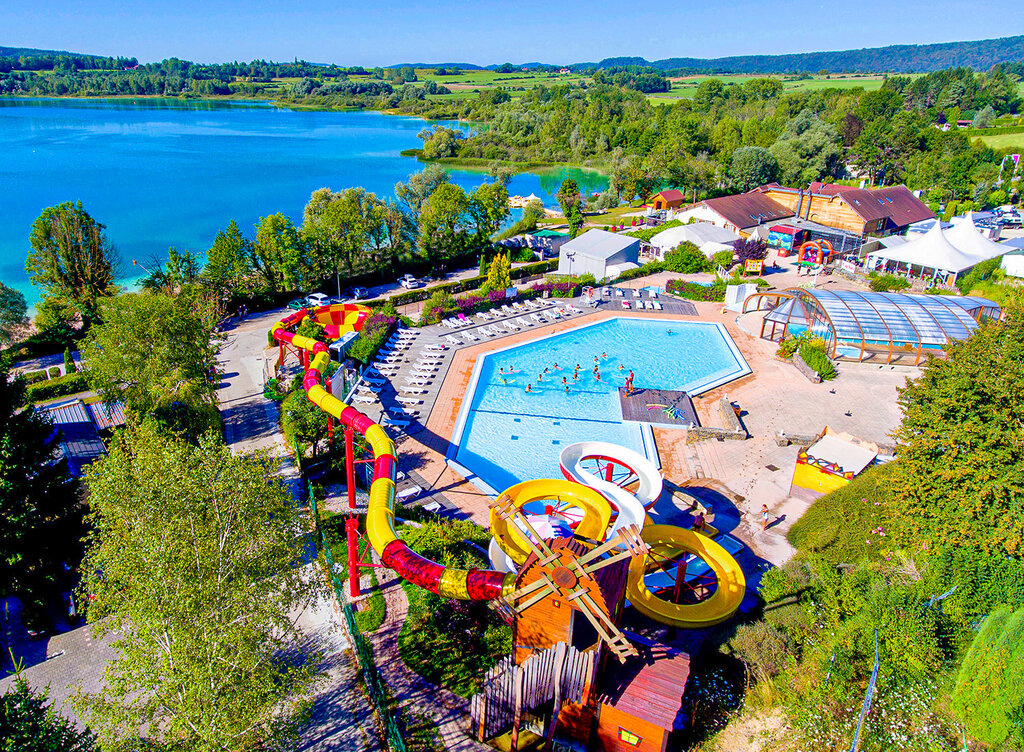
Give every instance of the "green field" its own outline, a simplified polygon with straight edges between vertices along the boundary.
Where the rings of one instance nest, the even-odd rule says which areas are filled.
[[[754,78],[770,77],[781,80],[785,91],[805,91],[835,88],[862,88],[870,91],[880,89],[885,79],[885,74],[838,75],[814,76],[808,79],[798,80],[787,80],[788,76],[780,75],[765,76],[749,75],[731,75],[725,74],[717,75],[703,74],[670,79],[673,85],[670,92],[648,95],[649,100],[656,102],[666,102],[681,98],[689,98],[693,96],[700,83],[705,80],[716,78],[727,84],[742,84]]]
[[[980,140],[987,146],[995,150],[1006,149],[1012,149],[1019,153],[1024,152],[1024,133],[1018,133],[1014,134],[1002,134],[976,137],[976,140]]]

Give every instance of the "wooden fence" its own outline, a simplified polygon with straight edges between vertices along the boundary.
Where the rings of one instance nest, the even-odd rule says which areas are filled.
[[[521,724],[523,715],[549,702],[557,701],[559,708],[564,701],[582,702],[586,688],[594,675],[594,651],[581,652],[563,642],[554,647],[534,654],[517,666],[512,655],[504,658],[489,671],[483,680],[483,691],[472,697],[470,707],[472,733],[482,742]]]

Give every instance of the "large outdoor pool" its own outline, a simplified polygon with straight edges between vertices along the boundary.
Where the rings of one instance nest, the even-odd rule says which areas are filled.
[[[449,457],[496,491],[527,479],[561,477],[558,458],[564,446],[582,440],[618,443],[656,460],[653,440],[648,425],[622,421],[618,392],[632,369],[635,387],[685,391],[694,396],[750,372],[750,368],[721,324],[653,319],[613,318],[493,352],[478,359],[453,437]],[[573,379],[576,364],[580,366],[578,380]],[[599,379],[593,374],[596,356]],[[569,387],[568,394],[561,381],[564,377]]]

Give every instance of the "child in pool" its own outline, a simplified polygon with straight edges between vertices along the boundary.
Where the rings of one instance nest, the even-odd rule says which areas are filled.
[[[530,384],[528,383],[525,390],[528,393],[532,392],[532,384]]]

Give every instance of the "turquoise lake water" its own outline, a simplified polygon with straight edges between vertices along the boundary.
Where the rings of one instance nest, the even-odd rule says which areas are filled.
[[[323,186],[337,190],[358,185],[381,196],[392,197],[394,185],[425,165],[399,152],[422,145],[417,135],[427,124],[424,120],[366,112],[310,112],[286,110],[260,103],[183,102],[167,100],[33,100],[0,98],[0,280],[24,292],[31,306],[39,299],[24,270],[30,226],[44,208],[69,200],[80,200],[93,217],[107,226],[107,234],[130,271],[131,259],[142,261],[165,255],[168,247],[204,252],[232,218],[248,234],[259,217],[281,211],[298,222],[311,192]],[[569,168],[515,175],[508,189],[512,195],[538,194],[549,207],[563,178],[574,177],[585,191],[603,190],[608,181],[596,173]],[[489,178],[485,172],[452,170],[453,181],[470,190]]]
[[[523,480],[561,477],[559,455],[566,445],[581,441],[606,441],[652,456],[638,422],[623,422],[618,392],[632,369],[635,387],[685,391],[694,396],[751,371],[725,329],[717,324],[622,317],[603,321],[488,354],[479,360],[452,444],[457,445],[456,460],[498,491]],[[651,411],[651,423],[658,423],[659,410]],[[577,363],[580,367],[578,380],[572,379]],[[562,387],[562,377],[567,379],[569,393]],[[593,373],[596,356],[599,380]],[[524,391],[528,383],[534,391]]]

